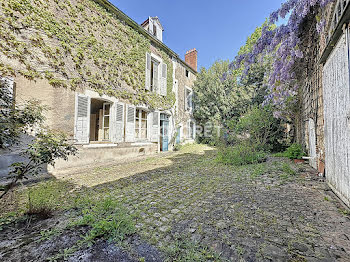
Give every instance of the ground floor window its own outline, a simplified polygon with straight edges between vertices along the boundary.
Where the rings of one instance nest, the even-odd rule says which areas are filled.
[[[140,109],[136,109],[135,124],[135,138],[138,139],[147,139],[147,119],[148,113],[144,110]]]

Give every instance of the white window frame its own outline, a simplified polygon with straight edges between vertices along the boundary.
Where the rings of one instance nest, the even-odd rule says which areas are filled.
[[[149,131],[150,133],[149,124],[149,111],[144,108],[136,107],[135,112],[135,140],[138,141],[148,141],[149,139]],[[145,119],[143,118],[142,117],[142,111],[145,112],[146,112],[146,116],[145,121],[146,119],[146,136],[145,138],[141,138],[141,133],[143,128],[142,127],[142,119]],[[138,120],[138,131],[139,137],[136,137],[136,124]],[[136,112],[139,111],[139,116],[136,115]]]
[[[112,120],[111,116],[111,112],[113,104],[114,103],[104,102],[103,105],[103,120],[102,122],[103,138],[102,140],[106,142],[110,142],[112,141],[111,136],[111,120]],[[105,127],[105,117],[108,117],[109,119],[109,124],[108,128]],[[109,114],[107,115],[105,115],[106,109],[106,105],[109,105]],[[108,130],[108,139],[105,139],[105,129],[109,129]],[[91,116],[91,111],[90,114]]]
[[[185,107],[187,112],[192,112],[193,110],[193,89],[189,87],[185,86],[185,99],[186,107]],[[188,105],[188,96],[191,96],[191,106]],[[187,95],[187,91],[190,91],[189,95]]]
[[[152,62],[152,60],[153,60],[158,63],[158,67],[157,78],[158,81],[157,90],[154,90],[153,84],[151,80],[151,73],[153,72],[150,72],[149,76],[147,76],[147,72],[145,77],[150,77],[149,82],[149,90],[150,92],[154,92],[158,94],[160,94],[161,90],[161,86],[162,82],[161,83],[162,77],[161,79],[162,67],[163,59],[155,54],[151,52],[147,54],[149,54]],[[147,83],[147,80],[146,81]]]

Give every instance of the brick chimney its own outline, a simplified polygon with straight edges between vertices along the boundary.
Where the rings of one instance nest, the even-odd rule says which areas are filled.
[[[185,57],[185,62],[196,71],[197,71],[197,50],[194,48],[186,52]]]

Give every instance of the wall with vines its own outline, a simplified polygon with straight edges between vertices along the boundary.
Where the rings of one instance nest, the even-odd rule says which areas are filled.
[[[54,87],[63,88],[69,88],[73,90],[89,88],[103,94],[114,96],[126,100],[134,104],[146,104],[153,108],[170,108],[174,103],[174,95],[172,91],[172,64],[171,59],[167,53],[161,50],[159,51],[163,59],[168,64],[168,95],[163,97],[145,90],[145,76],[146,52],[150,52],[151,46],[151,41],[121,21],[92,0],[0,0],[0,75],[16,76],[21,75],[30,80],[45,79]]]

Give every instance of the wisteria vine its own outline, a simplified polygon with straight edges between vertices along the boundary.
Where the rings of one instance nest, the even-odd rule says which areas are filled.
[[[301,38],[299,36],[300,25],[308,15],[312,12],[313,8],[318,5],[322,8],[326,7],[330,3],[335,0],[289,0],[282,4],[281,8],[277,10],[270,15],[269,22],[263,27],[261,36],[250,53],[239,55],[232,64],[232,67],[240,67],[243,63],[247,73],[250,66],[263,57],[268,54],[273,56],[272,70],[269,72],[268,81],[268,94],[264,103],[272,104],[276,108],[275,117],[281,117],[287,110],[288,101],[295,97],[299,88],[293,68],[296,62],[303,57],[303,53],[300,49]],[[289,15],[288,21],[272,30],[270,26],[276,23],[280,18],[284,19]],[[325,28],[325,20],[319,18],[316,30],[320,33]]]

